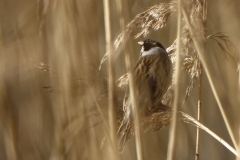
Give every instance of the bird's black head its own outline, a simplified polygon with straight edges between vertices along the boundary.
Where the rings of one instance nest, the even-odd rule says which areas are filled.
[[[138,42],[138,44],[142,46],[140,53],[142,55],[151,55],[153,52],[153,54],[156,53],[155,47],[156,48],[161,48],[161,51],[162,49],[165,53],[166,51],[162,44],[154,40],[148,39],[146,39],[146,40]]]
[[[138,42],[138,44],[139,44],[144,47],[144,51],[146,51],[150,50],[150,49],[158,46],[159,47],[165,50],[165,49],[162,44],[154,40],[148,39],[146,39],[146,40]]]

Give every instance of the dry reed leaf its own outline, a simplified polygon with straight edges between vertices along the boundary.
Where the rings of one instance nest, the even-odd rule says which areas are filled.
[[[198,121],[189,115],[183,112],[179,111],[179,116],[180,114],[181,119],[183,122],[191,124],[205,131],[206,132],[218,141],[230,151],[236,156],[239,157],[238,152],[225,141],[223,139],[213,132],[208,128]]]
[[[237,69],[240,63],[239,62],[239,58],[235,51],[235,47],[233,43],[230,39],[229,36],[228,36],[221,32],[217,32],[219,33],[212,34],[206,37],[209,39],[211,39],[215,41],[218,45],[225,55],[226,59],[228,60],[230,64],[234,66],[234,68],[236,68]]]

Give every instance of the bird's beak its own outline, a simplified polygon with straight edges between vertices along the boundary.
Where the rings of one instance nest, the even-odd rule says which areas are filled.
[[[142,46],[144,43],[143,41],[139,41],[138,44]]]

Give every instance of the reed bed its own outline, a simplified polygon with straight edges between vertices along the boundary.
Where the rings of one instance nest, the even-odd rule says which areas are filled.
[[[0,122],[0,159],[17,160],[38,160],[118,159],[193,159],[197,160],[206,159],[239,159],[240,151],[239,128],[240,98],[240,80],[239,76],[240,56],[240,1],[210,0],[182,0],[162,1],[138,0],[134,1],[120,0],[113,1],[107,0],[102,1],[88,0],[75,1],[39,0],[35,1],[25,0],[1,0],[0,5]],[[135,43],[148,38],[153,39],[162,43],[167,50],[174,67],[172,82],[162,101],[170,109],[166,110],[159,110],[145,117],[139,116],[134,83],[131,71],[139,56],[140,47]],[[123,118],[123,109],[124,91],[129,84],[134,114],[134,122],[122,153],[118,152],[118,139],[117,130]]]

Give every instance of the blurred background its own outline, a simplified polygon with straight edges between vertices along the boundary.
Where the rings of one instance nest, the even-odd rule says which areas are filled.
[[[111,154],[107,142],[100,148],[103,139],[107,134],[103,121],[95,109],[98,105],[107,119],[108,106],[107,95],[107,63],[102,64],[102,70],[98,69],[101,59],[105,52],[105,37],[103,1],[89,0],[70,0],[66,1],[48,0],[0,0],[0,160],[48,160],[109,159]],[[239,138],[240,91],[239,78],[236,69],[228,63],[222,51],[214,41],[208,41],[206,47],[208,56],[206,60],[210,67],[210,72],[213,77],[222,103],[235,137],[240,145]],[[240,1],[234,0],[208,0],[207,35],[219,32],[224,32],[236,46],[235,51],[239,55],[240,47]],[[202,123],[233,146],[227,129],[204,71],[203,72]],[[143,139],[145,159],[166,159],[169,134],[169,126],[157,131],[143,134]],[[194,159],[195,151],[196,127],[180,122],[177,129],[176,149],[174,159],[181,160]],[[222,145],[206,133],[201,130],[200,145],[200,159],[222,160],[229,159],[235,159],[235,156]],[[122,0],[125,23],[131,22],[135,15],[144,11],[156,4],[169,1],[155,0]],[[160,30],[152,32],[149,37],[162,43],[166,48],[170,46],[176,38],[177,12],[170,17],[166,27]],[[182,110],[195,118],[197,117],[197,108],[198,88],[195,87]],[[121,31],[119,23],[119,18],[115,1],[111,1],[110,9],[112,36],[114,40]],[[126,146],[124,153],[119,155],[121,159],[136,159],[135,137],[131,137]],[[114,71],[116,79],[126,72],[124,53],[114,59]],[[138,57],[140,48],[136,42],[146,39],[142,37],[136,39],[130,36],[129,43],[136,61]],[[181,95],[185,94],[185,88],[188,84],[189,79],[186,73],[182,73],[183,85]]]

